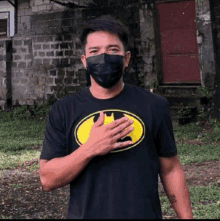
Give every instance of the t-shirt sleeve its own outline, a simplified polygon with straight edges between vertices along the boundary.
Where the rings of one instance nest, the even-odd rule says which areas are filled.
[[[62,116],[62,111],[58,109],[60,108],[57,101],[49,110],[48,116],[45,128],[45,133],[43,141],[42,151],[41,152],[40,159],[44,159],[49,160],[53,158],[60,157],[67,155],[66,152],[66,146],[65,131],[64,120]]]
[[[165,101],[162,110],[162,117],[161,122],[158,129],[155,141],[154,140],[155,144],[156,150],[159,157],[171,157],[176,155],[177,153],[177,151],[174,137],[173,130],[172,122],[171,120],[170,113],[167,101]]]

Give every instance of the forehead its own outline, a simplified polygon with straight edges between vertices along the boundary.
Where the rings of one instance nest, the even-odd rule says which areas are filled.
[[[90,33],[87,37],[87,38],[86,48],[93,46],[106,46],[110,44],[116,44],[120,46],[124,46],[123,45],[118,36],[110,33],[109,32],[101,31],[95,31],[97,32]]]

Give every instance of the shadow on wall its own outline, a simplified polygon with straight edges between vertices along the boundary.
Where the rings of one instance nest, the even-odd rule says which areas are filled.
[[[6,80],[6,100],[5,109],[7,110],[12,108],[12,79],[11,75],[12,67],[12,40],[7,40],[6,43],[6,77],[7,75]]]
[[[138,68],[141,62],[138,56],[138,47],[136,44],[138,34],[140,37],[139,17],[138,8],[129,8],[126,10],[121,6],[101,7],[81,9],[68,9],[60,13],[61,18],[59,26],[59,31],[55,37],[56,45],[56,55],[57,59],[54,65],[56,70],[55,73],[56,77],[55,82],[56,86],[51,86],[51,91],[54,91],[54,94],[48,96],[49,100],[57,99],[61,97],[69,94],[76,93],[80,90],[87,85],[86,71],[83,66],[80,59],[81,55],[83,52],[81,46],[80,39],[80,35],[84,26],[86,22],[102,15],[110,15],[123,22],[127,27],[130,33],[130,42],[128,50],[130,50],[132,55],[129,67],[125,70],[124,75],[124,82],[139,86],[143,83],[140,80],[138,76],[140,71]],[[124,14],[121,13],[122,10]]]

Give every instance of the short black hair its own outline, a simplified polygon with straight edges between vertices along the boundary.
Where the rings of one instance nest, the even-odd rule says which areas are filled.
[[[88,22],[85,26],[83,30],[80,38],[83,50],[85,51],[85,47],[87,40],[87,36],[91,33],[98,31],[105,31],[118,36],[121,41],[123,44],[125,51],[128,51],[129,32],[128,30],[123,23],[109,15],[103,15],[103,16],[96,18]]]

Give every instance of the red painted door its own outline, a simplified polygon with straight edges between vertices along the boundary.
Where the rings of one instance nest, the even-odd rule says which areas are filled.
[[[200,79],[198,59],[198,53],[196,36],[195,13],[195,1],[180,1],[178,2],[169,2],[157,3],[156,6],[158,22],[160,37],[160,52],[162,64],[163,79],[163,83],[200,83]]]

